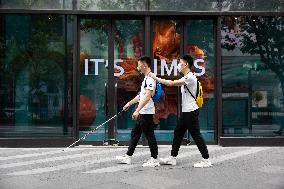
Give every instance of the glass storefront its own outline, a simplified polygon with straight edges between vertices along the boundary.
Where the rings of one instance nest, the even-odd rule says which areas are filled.
[[[221,31],[222,37],[221,41],[222,49],[222,68],[223,92],[222,96],[223,104],[223,132],[224,136],[272,136],[281,135],[284,125],[284,105],[283,107],[284,81],[283,44],[284,40],[283,29],[283,17],[243,17],[223,17]]]
[[[1,37],[0,82],[0,136],[5,138],[8,137],[40,137],[69,136],[73,133],[72,122],[72,89],[73,85],[72,80],[72,67],[73,29],[73,16],[49,15],[1,15],[0,19]]]
[[[38,1],[0,0],[0,140],[58,138],[74,141],[119,112],[126,103],[138,94],[143,77],[136,69],[138,58],[144,55],[152,57],[152,71],[162,78],[175,79],[182,77],[177,70],[178,60],[185,54],[190,54],[194,60],[193,71],[202,84],[204,103],[200,111],[200,123],[201,133],[207,143],[220,144],[222,139],[238,138],[283,140],[284,118],[284,67],[283,58],[284,30],[282,13],[284,4],[277,0],[268,2],[260,0],[249,1],[231,0],[189,1],[181,0],[178,5],[175,1],[145,0],[141,1],[133,0],[126,1],[122,0],[107,1],[99,0],[66,0]],[[154,119],[156,126],[155,132],[158,144],[171,144],[174,131],[181,113],[181,96],[179,88],[163,86],[165,94],[161,100],[155,104],[156,112]],[[127,145],[134,123],[131,116],[135,108],[134,104],[128,111],[121,114],[112,121],[91,134],[84,141],[91,144],[102,144],[107,141],[117,140]],[[186,132],[185,139],[189,139],[190,135]],[[143,137],[139,143],[145,144]],[[236,13],[232,11],[244,11]]]
[[[79,123],[80,137],[84,134],[106,120],[107,111],[106,108],[113,108],[117,114],[127,102],[132,99],[138,94],[143,77],[137,70],[137,59],[143,55],[144,49],[144,21],[141,19],[118,19],[112,20],[108,19],[80,18],[80,92]],[[213,28],[213,20],[189,20],[185,22],[185,28],[182,21],[177,20],[155,19],[151,21],[153,29],[152,37],[153,61],[153,71],[162,77],[170,79],[177,79],[181,77],[177,71],[177,61],[184,53],[188,53],[193,56],[196,64],[194,70],[204,86],[205,100],[204,107],[201,112],[201,128],[206,140],[210,142],[214,142],[214,130],[216,123],[214,120],[214,108],[215,101],[214,94],[214,68],[215,62]],[[169,142],[173,140],[173,131],[177,124],[180,108],[180,89],[177,87],[164,87],[165,94],[162,100],[156,103],[156,113],[154,117],[154,121],[156,125],[155,133],[158,141]],[[134,104],[128,111],[121,114],[116,118],[114,130],[114,136],[116,140],[129,142],[130,136],[130,132],[134,125],[131,116],[136,107]],[[108,47],[109,43],[108,36],[108,32],[112,32],[113,37],[113,41],[114,71],[112,78],[108,78]],[[86,139],[86,141],[100,141],[108,139],[107,126],[99,130]],[[114,87],[114,92],[113,96],[115,103],[114,105],[107,105],[107,87]],[[182,50],[182,38],[187,38],[184,43],[186,49]],[[109,79],[114,80],[114,86],[108,86]],[[197,37],[196,34],[204,32],[204,38]],[[182,36],[181,32],[184,29],[187,31]]]

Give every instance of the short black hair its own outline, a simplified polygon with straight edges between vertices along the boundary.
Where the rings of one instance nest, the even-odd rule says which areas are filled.
[[[189,55],[188,54],[184,55],[181,59],[182,59],[188,63],[190,69],[192,67],[193,63],[193,58]]]
[[[151,58],[147,56],[142,56],[137,60],[143,62],[147,64],[150,69],[151,67]]]

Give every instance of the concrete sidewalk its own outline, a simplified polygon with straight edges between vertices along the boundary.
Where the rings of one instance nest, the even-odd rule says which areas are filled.
[[[80,146],[63,152],[61,148],[0,148],[0,189],[49,189],[53,188],[64,189],[93,188],[98,189],[102,188],[106,189],[113,188],[131,188],[139,189],[152,188],[157,189],[176,188],[181,189],[186,188],[207,189],[247,189],[252,188],[267,189],[284,189],[284,147],[232,147],[208,146],[213,167],[200,169],[191,167],[195,162],[200,160],[201,157],[196,145],[190,146],[182,146],[179,153],[177,166],[168,166],[164,165],[154,168],[143,168],[142,163],[150,158],[150,153],[148,147],[138,147],[135,152],[131,166],[127,165],[117,164],[114,156],[124,154],[128,147],[104,147]],[[159,146],[159,157],[168,156],[172,146]]]

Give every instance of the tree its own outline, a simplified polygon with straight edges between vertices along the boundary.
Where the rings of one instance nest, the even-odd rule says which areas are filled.
[[[146,1],[144,0],[110,0],[106,1],[100,0],[102,1],[92,0],[81,0],[80,3],[80,9],[84,9],[84,10],[88,9],[99,10],[145,10],[146,8]]]
[[[0,66],[3,74],[1,78],[6,82],[0,84],[4,86],[7,82],[10,87],[7,90],[7,96],[3,97],[9,99],[10,94],[15,94],[16,96],[6,106],[14,108],[17,106],[16,102],[25,99],[26,105],[29,106],[29,111],[33,108],[35,109],[34,113],[39,115],[39,107],[46,106],[47,100],[48,102],[46,91],[59,94],[64,94],[66,98],[63,99],[68,101],[67,96],[71,91],[71,88],[66,88],[72,84],[67,82],[73,81],[68,79],[73,70],[70,68],[71,64],[66,64],[69,62],[68,58],[72,48],[72,44],[68,45],[63,36],[61,29],[65,17],[49,16],[9,16],[3,17],[9,25],[5,29],[10,32],[4,33],[5,44],[4,48],[5,58],[0,62]],[[21,27],[21,32],[17,29]],[[66,106],[67,102],[64,103]]]
[[[277,12],[284,8],[281,5],[281,0],[268,0],[270,1],[264,0],[222,0],[221,6],[223,11],[275,11]]]
[[[165,1],[163,0],[150,0],[150,9],[155,10],[183,10],[187,11],[191,10],[204,11],[213,10],[217,10],[218,8],[218,0],[209,0],[211,1],[205,0],[201,0],[197,1],[193,0],[167,0],[165,4]]]
[[[279,80],[282,88],[282,93],[284,97],[284,65],[283,61],[284,53],[283,45],[284,41],[284,34],[283,17],[242,17],[236,18],[230,17],[229,20],[223,19],[223,23],[222,29],[223,35],[221,43],[223,49],[232,50],[239,48],[242,53],[247,53],[251,55],[259,55],[261,60],[265,64],[257,68],[260,70],[265,70],[269,69],[275,73]],[[225,25],[224,23],[224,22],[228,21]]]
[[[66,0],[47,0],[49,1],[43,0],[5,0],[4,1],[0,1],[0,5],[4,8],[16,8],[35,9],[40,9],[44,8],[55,9],[66,8],[67,6],[64,4],[68,4],[68,8],[69,7],[71,7],[71,3]]]

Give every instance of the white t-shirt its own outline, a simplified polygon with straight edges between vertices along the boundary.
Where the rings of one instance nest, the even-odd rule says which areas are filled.
[[[142,83],[140,92],[139,97],[139,102],[143,99],[146,94],[146,89],[150,90],[151,91],[155,91],[156,83],[156,82],[153,78],[145,76],[145,77]],[[151,97],[149,101],[139,112],[141,114],[155,114],[155,108],[154,103]],[[145,80],[146,82],[146,87],[145,84]]]
[[[199,108],[197,105],[195,100],[188,91],[185,87],[186,86],[181,86],[182,100],[182,112],[191,112]],[[180,79],[186,83],[187,87],[193,95],[194,97],[196,96],[197,84],[197,79],[195,75],[191,72],[189,72],[189,73]]]

